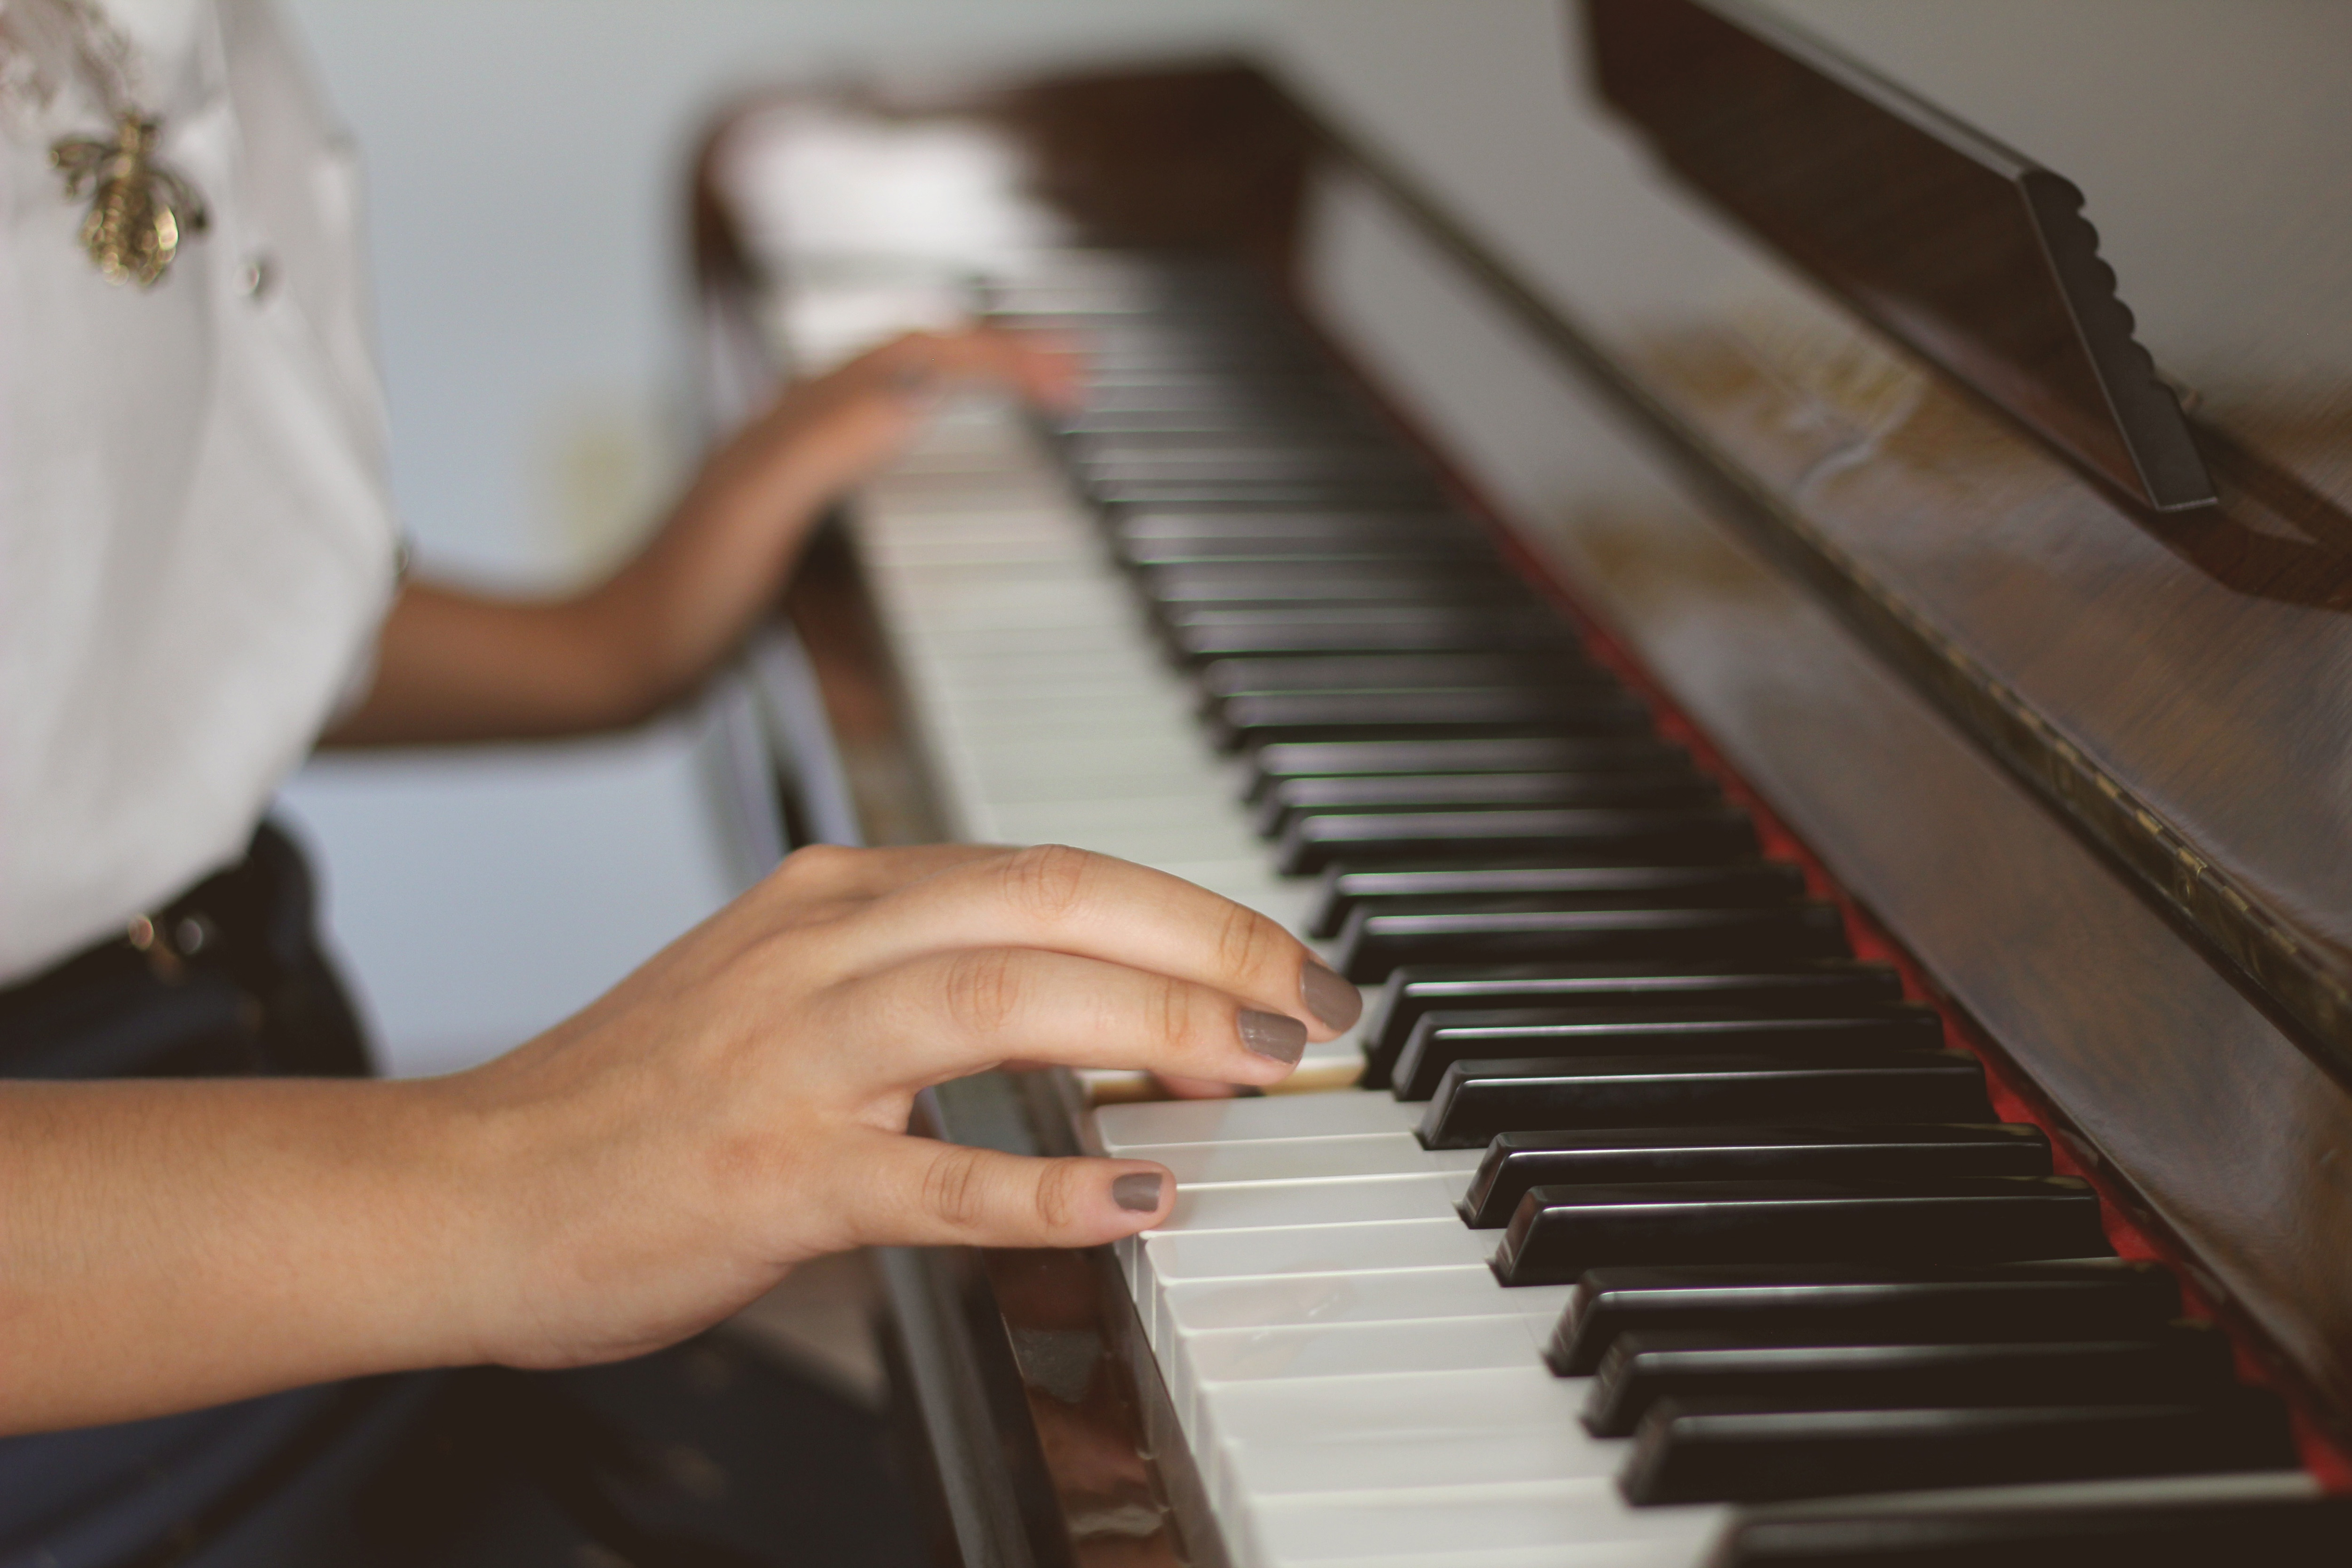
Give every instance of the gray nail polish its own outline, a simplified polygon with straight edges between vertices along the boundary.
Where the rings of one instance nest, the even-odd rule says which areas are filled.
[[[1133,1173],[1116,1177],[1110,1189],[1115,1202],[1122,1210],[1141,1213],[1154,1212],[1160,1206],[1163,1178],[1156,1173]]]
[[[1301,1059],[1308,1037],[1305,1024],[1286,1015],[1244,1008],[1237,1016],[1238,1031],[1243,1044],[1254,1053],[1293,1066]]]
[[[1352,1026],[1363,1013],[1363,1001],[1360,992],[1335,972],[1318,962],[1311,961],[1304,966],[1301,978],[1301,996],[1307,1009],[1328,1027],[1337,1030]]]

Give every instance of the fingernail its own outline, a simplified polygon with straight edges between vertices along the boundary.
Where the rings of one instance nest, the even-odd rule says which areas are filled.
[[[1114,1201],[1122,1210],[1139,1213],[1154,1212],[1160,1206],[1163,1178],[1157,1173],[1135,1173],[1116,1177],[1111,1187]]]
[[[1250,1051],[1289,1066],[1297,1064],[1302,1056],[1308,1037],[1306,1025],[1289,1016],[1265,1011],[1244,1009],[1238,1015],[1238,1031],[1243,1043]]]
[[[1302,969],[1301,995],[1307,1009],[1327,1026],[1338,1031],[1352,1025],[1361,1016],[1363,1003],[1360,992],[1331,969],[1311,959]]]

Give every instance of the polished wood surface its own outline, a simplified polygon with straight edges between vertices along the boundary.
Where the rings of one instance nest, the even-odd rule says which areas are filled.
[[[2084,194],[2069,181],[1853,62],[1768,13],[1727,0],[1590,0],[1583,6],[1595,95],[1628,118],[1693,191],[1768,240],[1867,318],[1977,390],[2129,498],[2159,511],[2210,506],[2215,491],[2171,391],[2158,381],[2083,212]]]
[[[1832,594],[1864,634],[2197,931],[2338,1074],[2352,1075],[2352,631],[2342,616],[2352,522],[2343,510],[2352,442],[2352,367],[2336,380],[2261,363],[2259,343],[2191,424],[2220,493],[2216,505],[2165,515],[2074,469],[2029,437],[2061,402],[1998,370],[1966,377],[1992,406],[1930,367],[2000,360],[2015,344],[1971,342],[1965,320],[2011,308],[2037,342],[2049,340],[2049,292],[1998,280],[2022,269],[2020,232],[1987,188],[1950,211],[1968,182],[1881,125],[1869,156],[1893,162],[1919,214],[1880,211],[1865,243],[1820,211],[1861,182],[1840,109],[1787,79],[1796,66],[1687,0],[1631,7],[1599,0],[1588,7],[1621,108],[1632,106],[1681,181],[1853,300],[1895,338],[1809,306],[1780,278],[1756,280],[1786,300],[1800,339],[1694,312],[1667,340],[1623,346],[1646,385],[1756,487],[1771,544]],[[2352,273],[2352,205],[2324,198],[2290,221],[2344,237],[2299,254]],[[1709,66],[1710,94],[1646,86],[1678,43]],[[1882,278],[1893,268],[1924,279],[1926,301],[1892,297]],[[1738,156],[1723,150],[1725,100],[1749,132]],[[1780,170],[1769,192],[1745,178],[1761,152]],[[2261,286],[2258,262],[2231,286]]]

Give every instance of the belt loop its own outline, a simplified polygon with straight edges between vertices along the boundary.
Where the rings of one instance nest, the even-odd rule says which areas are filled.
[[[167,912],[161,917],[143,913],[131,918],[126,925],[126,940],[134,950],[143,955],[158,979],[174,985],[184,978],[188,962],[218,946],[220,930],[211,917],[199,909]]]

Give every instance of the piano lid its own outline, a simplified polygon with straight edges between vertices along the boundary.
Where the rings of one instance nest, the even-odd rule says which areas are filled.
[[[1593,0],[1585,9],[1595,91],[1638,126],[1666,163],[1698,191],[1832,288],[1864,313],[2130,496],[2163,511],[2212,504],[2216,494],[2174,399],[2139,343],[2074,184],[1778,19],[1732,0]]]

